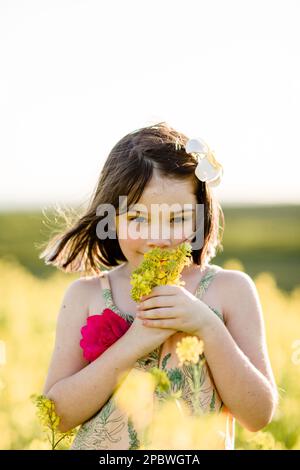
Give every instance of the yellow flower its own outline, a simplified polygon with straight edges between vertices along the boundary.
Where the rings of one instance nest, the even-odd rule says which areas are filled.
[[[45,396],[43,395],[32,395],[32,401],[36,404],[37,410],[37,414],[42,424],[47,427],[51,429],[56,430],[59,424],[60,420],[59,416],[56,414],[54,402]]]
[[[50,435],[47,435],[51,445],[53,451],[64,438],[68,441],[73,437],[75,433],[75,428],[63,433],[58,430],[60,419],[55,410],[55,403],[44,395],[33,394],[31,397],[32,402],[34,403],[37,409],[36,412],[41,424],[43,425],[47,434],[50,430]]]
[[[194,364],[197,364],[199,357],[204,351],[204,344],[202,340],[200,340],[195,336],[188,336],[183,338],[178,344],[177,342],[176,353],[179,359],[179,366],[186,362],[190,362]]]
[[[143,261],[141,263],[132,273],[130,282],[132,286],[131,296],[134,301],[139,302],[142,296],[149,294],[155,285],[165,285],[169,284],[178,285],[184,285],[184,281],[180,281],[181,273],[185,265],[189,265],[192,263],[191,254],[191,247],[189,243],[184,242],[175,249],[162,249],[157,247],[145,253]]]

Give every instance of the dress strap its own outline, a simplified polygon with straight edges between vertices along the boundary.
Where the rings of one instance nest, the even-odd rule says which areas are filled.
[[[211,265],[202,279],[201,279],[197,288],[196,295],[200,300],[204,294],[205,293],[216,274],[223,269],[219,266],[217,265]]]
[[[108,275],[108,270],[103,271],[99,277],[99,281],[101,285],[102,296],[104,300],[106,308],[111,308],[113,304],[112,300],[111,291],[110,281]]]
[[[134,318],[134,314],[133,316],[131,312],[121,312],[114,302],[112,295],[112,291],[109,277],[108,275],[109,271],[107,270],[102,272],[99,278],[99,282],[101,283],[102,292],[102,296],[104,300],[105,306],[105,307],[110,309],[112,310],[124,319],[129,322],[133,322]]]

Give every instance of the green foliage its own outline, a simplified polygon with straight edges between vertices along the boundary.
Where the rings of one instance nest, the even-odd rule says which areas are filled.
[[[165,371],[162,370],[157,367],[152,367],[149,372],[152,374],[155,379],[156,387],[159,392],[163,393],[167,393],[170,389],[170,381]]]

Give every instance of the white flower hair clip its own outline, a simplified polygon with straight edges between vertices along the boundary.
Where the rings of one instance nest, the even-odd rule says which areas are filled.
[[[197,166],[195,170],[195,175],[200,181],[208,183],[209,186],[217,186],[219,185],[223,175],[223,168],[221,164],[216,160],[214,153],[202,139],[189,139],[185,145],[185,149],[186,153],[193,154],[197,157],[198,161]]]

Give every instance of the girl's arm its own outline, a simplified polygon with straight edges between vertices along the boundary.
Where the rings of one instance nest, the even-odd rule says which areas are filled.
[[[46,396],[54,401],[56,412],[61,419],[58,427],[60,431],[65,432],[84,422],[96,413],[106,402],[124,372],[128,371],[135,363],[139,356],[137,348],[133,346],[132,341],[127,332],[97,359],[90,364],[83,358],[82,350],[79,344],[81,337],[80,329],[85,324],[88,313],[88,299],[91,293],[92,280],[82,278],[73,282],[67,289],[62,302],[58,317],[56,331],[56,340],[48,375],[43,392]]]
[[[271,420],[275,411],[278,401],[277,389],[268,356],[265,335],[265,331],[262,310],[255,284],[247,274],[237,271],[226,270],[222,275],[222,292],[224,290],[224,308],[226,319],[226,327],[216,315],[209,316],[210,320],[199,330],[199,336],[204,340],[205,355],[219,393],[225,405],[244,427],[253,432],[257,431],[265,427]]]

